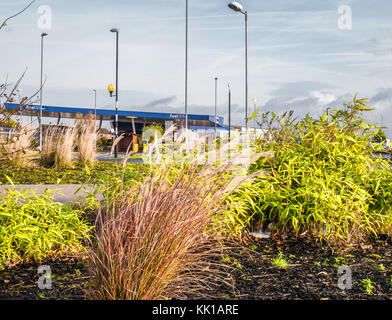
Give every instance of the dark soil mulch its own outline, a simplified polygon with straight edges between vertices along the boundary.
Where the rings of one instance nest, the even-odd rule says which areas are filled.
[[[1,271],[0,272],[0,300],[81,300],[86,299],[86,291],[88,287],[88,279],[85,261],[74,258],[65,259],[53,261],[45,260],[40,263],[33,263],[20,265]],[[52,290],[40,290],[38,287],[38,281],[42,274],[38,274],[38,267],[42,265],[50,266],[52,274]]]
[[[392,299],[391,277],[392,273],[392,253],[390,240],[374,240],[363,245],[350,248],[343,251],[315,244],[314,241],[303,239],[275,239],[254,240],[246,247],[239,247],[226,253],[222,260],[229,268],[231,275],[235,281],[235,289],[223,286],[215,290],[213,296],[219,299],[280,299],[291,299],[312,300],[329,299],[333,300],[364,299]],[[27,264],[14,267],[0,272],[0,300],[9,299],[86,299],[85,291],[88,287],[88,277],[85,263],[81,260],[71,258],[60,261],[44,261],[40,264],[51,266],[53,275],[52,284],[52,290],[39,290],[37,285],[38,277],[38,264]],[[352,267],[352,290],[342,291],[338,287],[338,265],[346,265]],[[289,262],[288,268],[273,267],[270,262],[277,256],[280,251]],[[374,294],[370,295],[365,294],[359,284],[361,280],[369,278],[374,284]],[[376,269],[383,264],[384,270]]]
[[[314,240],[298,239],[265,239],[253,242],[246,248],[235,249],[229,255],[232,261],[227,264],[231,264],[237,269],[233,273],[237,297],[233,295],[232,289],[223,287],[216,291],[217,298],[230,299],[234,298],[252,300],[267,299],[333,300],[386,299],[392,300],[392,241],[385,238],[381,240],[373,240],[367,243],[343,250],[339,248],[332,249],[326,246],[316,244]],[[352,271],[352,289],[343,291],[338,288],[338,279],[342,276],[337,273],[339,266],[349,266]],[[281,252],[290,265],[285,268],[276,267],[271,264],[272,260],[277,257]],[[364,279],[369,279],[373,282],[374,294],[370,295],[364,293],[360,282]]]

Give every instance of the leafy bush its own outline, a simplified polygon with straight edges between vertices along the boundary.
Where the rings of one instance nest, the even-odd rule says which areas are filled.
[[[0,202],[0,267],[17,263],[27,260],[40,260],[47,257],[67,252],[77,253],[83,251],[82,241],[89,238],[89,233],[91,228],[85,221],[80,218],[82,212],[65,205],[54,203],[50,192],[48,191],[40,195],[30,194],[26,191],[20,192],[18,191],[8,190],[8,194],[4,196]]]
[[[160,124],[154,123],[150,125],[143,128],[142,139],[141,137],[142,142],[145,141],[147,141],[147,143],[153,143],[156,138],[159,139],[164,135],[165,131],[164,127]]]
[[[391,234],[392,228],[392,174],[389,163],[373,155],[381,146],[372,142],[373,131],[377,129],[375,125],[366,124],[361,113],[371,110],[364,101],[354,97],[354,101],[343,110],[336,110],[329,115],[323,114],[318,120],[307,116],[300,121],[293,120],[293,112],[277,116],[273,114],[265,114],[260,125],[267,129],[264,136],[257,139],[255,145],[259,150],[275,152],[275,157],[259,159],[250,170],[263,170],[269,173],[246,185],[228,199],[230,209],[222,215],[231,233],[239,237],[247,227],[259,229],[271,224],[276,232],[293,232],[297,235],[308,234],[331,243],[342,242],[346,243],[357,241],[368,235]]]
[[[100,137],[97,141],[97,150],[100,151],[110,150],[110,148],[113,144],[113,140],[112,139],[108,139],[105,137]]]
[[[372,136],[374,140],[374,141],[378,142],[382,142],[386,141],[387,138],[385,134],[381,128],[378,128],[373,134]]]

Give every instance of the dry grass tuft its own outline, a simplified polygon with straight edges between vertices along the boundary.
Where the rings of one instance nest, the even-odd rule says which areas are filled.
[[[216,284],[229,281],[222,271],[219,261],[223,249],[218,233],[211,229],[212,219],[222,207],[226,193],[247,180],[246,176],[239,177],[232,174],[235,164],[228,162],[223,165],[208,165],[200,166],[199,160],[192,163],[164,165],[154,164],[152,172],[144,181],[132,187],[125,193],[118,193],[117,197],[112,198],[106,210],[101,210],[98,215],[96,227],[96,246],[90,253],[89,266],[92,282],[92,286],[88,296],[93,299],[116,300],[150,300],[171,298],[180,299],[191,297],[207,297],[206,293],[216,288]]]
[[[79,153],[79,159],[84,165],[91,166],[96,158],[96,148],[97,134],[96,125],[94,119],[91,118],[87,119],[80,119],[76,126],[79,132],[79,136],[77,141],[77,145]]]
[[[43,148],[41,156],[41,163],[46,166],[53,167],[63,168],[72,167],[73,154],[74,146],[76,135],[76,131],[74,127],[65,127],[49,126],[45,132],[43,143]]]
[[[17,133],[13,135],[10,139],[6,138],[1,146],[3,156],[6,160],[11,166],[19,168],[28,167],[32,165],[30,157],[32,150],[33,132],[30,128],[26,127],[21,130]]]

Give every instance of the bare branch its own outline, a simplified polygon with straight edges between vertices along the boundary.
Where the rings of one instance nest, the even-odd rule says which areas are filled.
[[[4,21],[0,26],[0,31],[5,25],[6,27],[6,23],[10,20],[16,17],[26,11],[36,0],[33,0],[32,2],[21,11],[11,16],[4,20]]]
[[[46,76],[42,86],[38,90],[28,97],[24,97],[18,104],[17,108],[14,110],[7,110],[6,105],[8,104],[15,94],[15,92],[19,86],[25,75],[27,71],[27,67],[21,76],[20,76],[15,85],[7,84],[1,85],[4,87],[3,91],[0,95],[6,98],[5,102],[0,103],[0,114],[3,115],[2,122],[8,119],[17,112],[21,112],[23,108],[29,105],[33,104],[38,101],[34,99],[39,93],[46,83],[47,79]],[[10,93],[6,95],[5,91],[11,86],[12,89]]]

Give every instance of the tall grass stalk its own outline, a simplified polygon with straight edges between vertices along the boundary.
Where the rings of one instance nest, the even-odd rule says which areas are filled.
[[[33,135],[31,128],[25,127],[21,131],[14,135],[10,139],[6,139],[5,143],[1,147],[3,155],[6,160],[11,166],[19,168],[31,166],[30,156],[32,151],[32,147]]]
[[[77,125],[79,136],[77,141],[77,145],[79,153],[79,159],[83,165],[88,165],[88,166],[92,165],[96,157],[96,148],[97,134],[96,125],[94,119],[91,118],[79,120],[79,122]]]
[[[74,127],[65,127],[49,126],[46,131],[44,137],[43,145],[43,149],[41,155],[41,163],[47,166],[53,167],[64,168],[72,166],[73,155],[74,145],[75,145],[76,131]]]
[[[179,166],[158,164],[152,165],[152,173],[143,181],[111,200],[107,209],[99,211],[96,228],[97,232],[95,248],[90,253],[89,265],[92,281],[92,288],[88,296],[94,299],[104,299],[149,300],[171,298],[184,298],[190,295],[208,291],[214,282],[224,281],[224,278],[213,261],[221,253],[220,239],[210,228],[212,219],[221,208],[226,193],[250,177],[243,176],[239,177],[231,174],[234,164],[229,162],[223,165],[207,165],[201,166],[196,163],[189,163]]]

